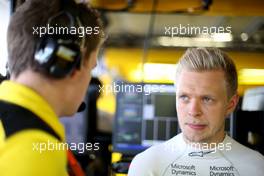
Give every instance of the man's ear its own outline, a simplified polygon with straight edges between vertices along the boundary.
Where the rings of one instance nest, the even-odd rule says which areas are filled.
[[[237,94],[233,95],[228,101],[227,111],[227,115],[232,113],[235,109],[239,101],[239,95]]]

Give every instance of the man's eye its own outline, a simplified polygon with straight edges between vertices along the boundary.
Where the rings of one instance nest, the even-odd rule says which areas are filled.
[[[185,102],[187,102],[189,99],[189,97],[185,95],[181,95],[180,97],[179,95],[179,99]]]
[[[213,102],[213,99],[209,97],[203,97],[203,101],[206,103],[209,103]]]

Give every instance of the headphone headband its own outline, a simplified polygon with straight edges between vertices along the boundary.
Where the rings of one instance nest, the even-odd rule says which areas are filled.
[[[56,78],[62,78],[70,74],[76,69],[80,69],[82,56],[81,52],[81,48],[84,47],[85,41],[85,36],[81,38],[81,42],[78,36],[71,34],[54,34],[50,35],[46,34],[39,40],[35,53],[35,59],[40,69],[50,76]],[[59,12],[48,19],[48,24],[52,26],[57,25],[58,22],[66,23],[64,19],[68,19],[69,24],[65,27],[70,28],[75,27],[81,27],[83,26],[79,18],[78,5],[72,0],[61,0],[61,8]],[[65,25],[64,23],[60,25]]]

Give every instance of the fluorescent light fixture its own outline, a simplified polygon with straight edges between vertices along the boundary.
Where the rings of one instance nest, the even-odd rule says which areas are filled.
[[[151,63],[148,63],[144,64],[144,70],[142,73],[142,69],[140,63],[137,69],[132,72],[131,71],[130,77],[132,81],[137,81],[152,82],[169,83],[173,83],[174,81],[176,66],[176,64],[171,64]],[[238,73],[238,81],[240,85],[264,85],[264,69],[240,69]]]
[[[264,85],[264,69],[242,69],[240,70],[239,70],[238,74],[239,80],[238,78],[239,84],[246,85]]]
[[[174,81],[175,72],[176,68],[176,64],[170,64],[152,63],[145,63],[144,66],[143,71],[140,64],[137,69],[135,71],[131,72],[131,78],[136,81],[140,81],[144,80],[144,82],[158,82],[165,83],[163,82],[169,83],[173,83]]]
[[[158,37],[157,41],[159,44],[159,45],[167,47],[205,47],[224,47],[226,46],[225,42],[222,42],[216,41],[208,35],[200,35],[197,37]]]
[[[215,33],[211,34],[211,39],[212,37],[213,41],[218,42],[229,42],[233,40],[233,37],[231,33]]]

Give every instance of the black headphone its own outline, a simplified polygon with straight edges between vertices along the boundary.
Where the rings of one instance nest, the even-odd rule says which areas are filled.
[[[46,34],[41,38],[40,38],[36,46],[34,57],[34,61],[38,63],[38,68],[44,71],[45,73],[54,78],[63,78],[72,73],[76,69],[80,69],[82,57],[81,50],[85,43],[85,36],[80,39],[77,35],[69,34]],[[66,18],[69,20],[69,24],[67,27],[69,31],[73,27],[81,27],[83,26],[79,18],[78,9],[77,4],[72,0],[62,0],[61,5],[61,11],[54,16],[50,17],[47,24],[52,26],[53,28],[58,27],[57,24],[61,19]]]

